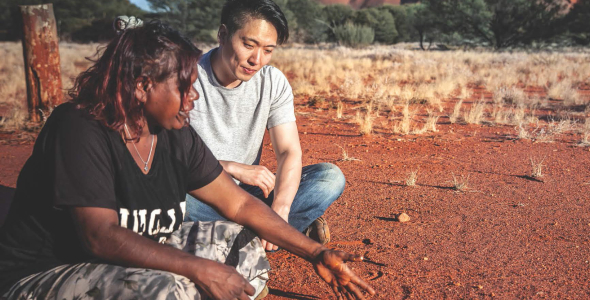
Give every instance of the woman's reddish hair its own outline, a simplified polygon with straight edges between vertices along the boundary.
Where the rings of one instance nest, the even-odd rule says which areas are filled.
[[[197,71],[197,63],[202,53],[192,42],[166,24],[156,20],[148,22],[140,27],[125,30],[118,37],[114,39],[101,51],[97,52],[98,59],[94,60],[94,65],[77,77],[74,86],[68,93],[79,108],[85,109],[100,122],[109,129],[122,132],[125,122],[137,134],[129,139],[137,139],[142,133],[141,121],[143,117],[142,103],[135,98],[136,81],[141,78],[149,79],[154,83],[160,83],[176,75],[178,80],[182,103],[181,107],[186,107],[189,92],[193,83],[190,76]]]

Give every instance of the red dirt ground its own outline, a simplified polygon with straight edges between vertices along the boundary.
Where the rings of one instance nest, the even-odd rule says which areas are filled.
[[[351,264],[352,268],[378,291],[375,299],[590,299],[590,252],[589,248],[590,214],[590,148],[577,146],[579,134],[560,135],[552,144],[513,139],[516,134],[513,126],[482,126],[450,124],[445,116],[439,119],[439,132],[418,136],[399,136],[381,130],[370,136],[361,136],[356,125],[350,120],[336,120],[334,109],[319,111],[306,105],[302,99],[297,100],[298,123],[304,155],[303,164],[330,162],[339,166],[347,177],[347,186],[343,195],[325,212],[332,234],[331,247],[365,255],[369,262]],[[269,256],[273,268],[270,281],[271,295],[266,299],[327,299],[331,297],[329,290],[314,273],[308,262],[282,251]],[[14,186],[19,171],[32,149],[32,134],[0,134],[0,185]],[[535,179],[530,177],[530,157],[544,160],[543,178]],[[273,170],[276,166],[268,138],[264,140],[263,162]],[[453,174],[458,178],[468,178],[468,188],[461,193],[453,189]],[[417,185],[413,187],[404,186],[409,172],[417,169],[418,173]],[[406,223],[396,222],[395,215],[405,211],[412,219]],[[342,146],[355,161],[342,161],[342,151],[338,146]]]

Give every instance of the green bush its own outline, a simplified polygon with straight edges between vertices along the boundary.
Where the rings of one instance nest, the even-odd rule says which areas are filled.
[[[350,22],[345,24],[334,27],[334,33],[339,44],[350,47],[354,47],[356,48],[364,46],[371,44],[374,40],[375,36],[375,32],[371,27],[360,25],[356,25]]]
[[[375,8],[368,8],[356,11],[355,15],[354,24],[366,26],[373,28],[375,35],[374,41],[383,44],[393,44],[395,39],[398,35],[395,25],[394,19],[392,15],[389,11]]]

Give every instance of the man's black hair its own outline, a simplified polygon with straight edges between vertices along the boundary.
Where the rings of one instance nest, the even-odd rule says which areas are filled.
[[[280,45],[287,41],[289,36],[288,24],[286,18],[278,5],[271,0],[227,0],[223,7],[221,17],[221,24],[226,25],[230,38],[237,30],[242,29],[246,22],[252,19],[261,19],[271,23],[275,28],[277,32],[277,43]]]

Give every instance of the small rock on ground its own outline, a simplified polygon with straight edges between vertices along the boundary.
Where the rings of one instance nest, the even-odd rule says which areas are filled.
[[[397,217],[397,221],[404,223],[402,222],[407,222],[411,219],[410,218],[406,213],[400,213]]]

